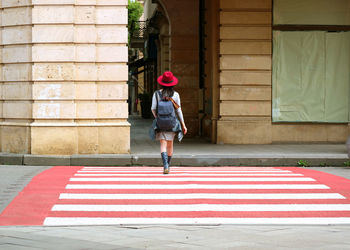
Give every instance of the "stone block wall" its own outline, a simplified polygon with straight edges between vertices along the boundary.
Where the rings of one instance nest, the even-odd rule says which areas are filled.
[[[2,41],[2,28],[0,30],[0,123],[3,123],[3,116],[2,112],[3,106],[3,95],[2,91],[3,87],[2,76],[2,54],[3,50]],[[3,13],[2,6],[2,0],[0,3],[0,26],[2,27],[2,11]],[[0,126],[0,153],[2,150],[2,126]]]
[[[220,0],[220,40],[219,49],[220,57],[219,66],[220,70],[219,79],[220,84],[219,99],[219,113],[220,117],[217,126],[217,142],[222,143],[245,144],[258,144],[271,143],[271,55],[272,51],[271,30],[271,14],[272,4],[270,0],[255,0],[251,1],[237,0]]]
[[[272,123],[271,116],[271,107],[272,97],[271,93],[272,81],[271,77],[272,65],[272,0],[253,0],[249,1],[239,0],[220,0],[220,11],[219,16],[220,20],[219,51],[220,60],[219,65],[220,70],[219,77],[220,90],[219,101],[219,119],[217,125],[217,143],[238,144],[298,143],[345,143],[348,133],[348,124],[296,123]]]
[[[2,137],[2,151],[7,152],[68,155],[73,154],[93,154],[128,153],[130,149],[127,97],[127,79],[128,75],[127,60],[127,0],[34,0],[30,1],[16,1],[16,5],[5,6],[5,3],[11,4],[15,1],[3,1],[3,25],[2,47],[6,54],[2,55],[3,65],[3,93],[3,110],[2,135],[7,134],[8,140],[22,142],[22,146],[10,144]],[[14,126],[13,122],[19,123],[21,126]],[[6,132],[11,129],[11,133]]]

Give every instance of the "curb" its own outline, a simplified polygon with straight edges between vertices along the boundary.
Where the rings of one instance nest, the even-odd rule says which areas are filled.
[[[3,165],[23,165],[23,163],[24,155],[20,154],[14,154],[4,153],[0,153],[0,164]]]
[[[70,166],[114,166],[118,165],[125,166],[132,165],[131,156],[132,155],[72,155],[70,161]]]
[[[134,154],[126,155],[82,155],[60,156],[33,155],[25,154],[16,154],[0,153],[0,165],[19,165],[42,166],[136,166],[162,166],[161,158],[157,155],[138,155]],[[303,160],[307,162],[308,166],[344,166],[344,162],[348,162],[350,160],[345,157],[329,157],[329,156],[313,158],[304,156],[298,157],[293,154],[293,157],[279,156],[274,157],[261,155],[258,157],[242,157],[230,155],[183,155],[177,154],[172,160],[172,165],[181,166],[297,166],[299,160]]]

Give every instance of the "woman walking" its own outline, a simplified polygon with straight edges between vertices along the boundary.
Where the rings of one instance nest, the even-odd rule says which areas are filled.
[[[171,73],[173,72],[165,71],[163,75],[159,76],[157,80],[161,87],[161,89],[154,92],[153,96],[151,109],[155,119],[150,132],[155,135],[155,139],[160,141],[160,151],[163,164],[163,173],[168,174],[169,172],[170,164],[173,153],[173,141],[176,133],[180,142],[184,134],[188,132],[184,120],[180,103],[180,95],[172,88],[178,84],[178,79]],[[175,112],[178,114],[176,118]]]

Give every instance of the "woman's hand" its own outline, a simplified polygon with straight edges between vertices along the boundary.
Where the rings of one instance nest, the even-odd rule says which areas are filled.
[[[187,128],[185,124],[184,123],[182,125],[182,129],[185,136],[187,133]]]

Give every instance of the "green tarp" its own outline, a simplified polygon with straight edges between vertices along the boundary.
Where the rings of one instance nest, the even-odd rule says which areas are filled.
[[[301,32],[290,32],[274,31],[273,38],[273,122],[349,122],[349,96],[350,74],[350,32],[341,32],[333,33],[321,31]]]
[[[319,25],[350,25],[350,0],[274,0],[274,9],[273,20],[274,24],[282,24]]]

